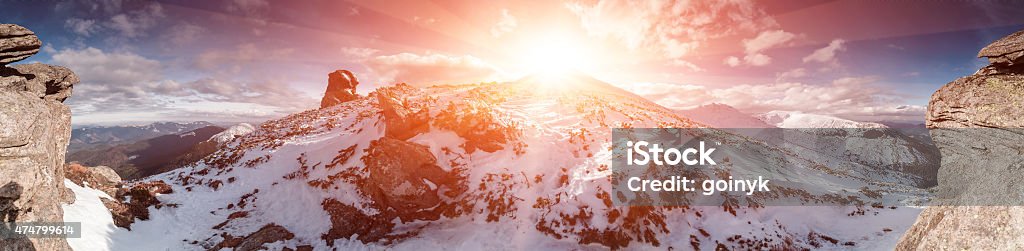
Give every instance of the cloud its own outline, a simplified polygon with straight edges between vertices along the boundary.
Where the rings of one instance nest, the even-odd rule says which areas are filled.
[[[742,41],[745,54],[741,63],[738,57],[733,56],[727,57],[725,63],[730,66],[738,66],[744,63],[754,66],[762,66],[770,64],[772,60],[772,58],[762,53],[767,50],[784,44],[792,40],[797,37],[795,34],[780,30],[769,30],[761,32],[753,39],[745,39]]]
[[[75,18],[71,18],[65,21],[65,27],[75,33],[84,36],[89,36],[97,32],[100,28],[96,20]]]
[[[816,50],[811,54],[803,58],[803,62],[808,62],[837,63],[835,56],[838,51],[845,51],[845,40],[841,39],[835,39],[830,42],[828,46]]]
[[[75,93],[70,100],[73,107],[86,109],[76,109],[76,112],[91,112],[108,110],[146,109],[161,106],[156,102],[150,101],[151,90],[174,89],[175,82],[171,81],[161,81],[161,71],[164,67],[157,61],[149,59],[130,53],[108,53],[96,48],[89,47],[80,50],[68,49],[58,50],[51,58],[56,64],[66,66],[75,72],[81,79],[81,83],[75,86]]]
[[[363,60],[368,58],[374,54],[380,51],[372,48],[356,47],[342,47],[340,50],[342,56],[348,58],[352,60]]]
[[[410,53],[399,53],[401,54],[379,56],[369,59],[364,63],[380,77],[382,82],[403,82],[414,85],[473,83],[494,80],[498,72],[495,68],[478,58],[469,55],[459,56],[454,56],[432,53],[421,55]]]
[[[168,41],[175,45],[183,45],[188,44],[195,41],[202,36],[206,29],[200,26],[188,23],[182,23],[174,26],[169,29],[168,33],[166,33],[163,40]]]
[[[145,112],[159,110],[174,110],[182,104],[201,102],[226,103],[248,103],[292,111],[307,107],[316,101],[285,84],[268,81],[259,81],[243,82],[205,78],[193,81],[179,81],[168,79],[162,70],[166,67],[158,61],[128,52],[107,52],[90,47],[82,49],[61,49],[52,56],[54,63],[66,66],[74,71],[81,79],[81,83],[75,86],[75,95],[69,100],[69,104],[77,115],[97,115],[117,113]]]
[[[735,66],[739,66],[741,63],[740,59],[734,56],[728,56],[730,57],[726,57],[724,61],[724,64],[735,67]]]
[[[493,37],[499,37],[504,34],[513,31],[517,26],[517,19],[509,13],[508,9],[502,9],[500,18],[497,24],[492,27],[490,31]]]
[[[691,54],[710,40],[743,33],[767,29],[777,25],[773,19],[751,1],[742,0],[732,1],[643,1],[608,0],[586,3],[573,3],[568,5],[569,9],[579,17],[584,29],[591,35],[595,36],[616,38],[632,49],[646,48],[663,53],[669,59],[677,59]]]
[[[269,9],[269,2],[266,0],[231,0],[227,2],[226,10],[233,13],[241,14],[247,17],[256,18],[261,17],[263,13]]]
[[[800,78],[807,76],[807,69],[803,68],[797,68],[788,71],[777,74],[776,75],[776,82],[783,82],[784,80],[788,80]]]
[[[745,112],[760,113],[776,110],[789,111],[800,111],[808,113],[831,115],[853,119],[870,121],[883,120],[922,120],[926,107],[918,105],[909,105],[905,103],[905,96],[874,84],[879,79],[875,77],[849,77],[837,79],[827,84],[814,85],[795,82],[788,82],[756,85],[750,84],[732,86],[727,88],[713,89],[692,85],[640,83],[624,86],[624,88],[664,106],[677,109],[685,109],[709,103],[724,103]]]
[[[213,71],[219,71],[233,74],[241,72],[243,67],[252,65],[262,61],[285,58],[293,53],[295,49],[286,48],[263,49],[252,43],[240,44],[233,49],[210,49],[198,55],[195,60],[195,66],[202,70]]]
[[[153,27],[158,23],[159,19],[165,16],[161,5],[157,3],[153,3],[141,9],[115,15],[109,18],[109,19],[105,24],[106,27],[118,32],[122,37],[131,38],[139,37],[145,35],[147,30]]]

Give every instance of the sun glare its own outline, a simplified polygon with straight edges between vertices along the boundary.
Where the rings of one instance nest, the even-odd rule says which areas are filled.
[[[587,54],[581,47],[582,43],[577,43],[565,37],[557,36],[539,36],[537,40],[529,44],[521,54],[523,58],[521,60],[524,67],[529,73],[547,75],[559,75],[578,70],[584,70],[590,62],[591,58]]]

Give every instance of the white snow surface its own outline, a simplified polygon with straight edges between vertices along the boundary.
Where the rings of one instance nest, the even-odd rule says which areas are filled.
[[[246,123],[241,123],[232,126],[219,133],[215,134],[210,138],[219,144],[223,144],[237,137],[247,134],[251,133],[256,130],[253,125]]]
[[[886,128],[888,127],[880,123],[868,122],[859,122],[826,115],[804,113],[797,111],[772,111],[766,113],[757,115],[756,117],[768,124],[781,128]]]

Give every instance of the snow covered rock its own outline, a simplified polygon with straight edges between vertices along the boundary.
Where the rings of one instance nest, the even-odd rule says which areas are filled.
[[[223,144],[237,137],[247,134],[251,133],[256,130],[253,125],[246,123],[239,123],[228,128],[223,131],[212,136],[211,139],[219,144]]]

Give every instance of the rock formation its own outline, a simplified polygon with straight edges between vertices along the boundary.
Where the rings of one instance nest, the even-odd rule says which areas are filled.
[[[0,24],[0,222],[60,222],[64,219],[60,203],[70,203],[73,199],[63,184],[65,153],[69,141],[71,112],[62,102],[71,95],[72,85],[78,83],[78,78],[74,73],[64,67],[41,64],[18,65],[9,68],[5,65],[27,58],[39,50],[41,43],[31,31],[18,25]],[[54,238],[17,238],[0,240],[0,250],[14,249],[19,250],[66,250],[70,248],[64,239]]]
[[[22,60],[31,56],[38,52],[41,46],[41,42],[33,32],[24,27],[13,24],[0,24],[0,66]]]
[[[439,167],[436,159],[426,146],[385,137],[372,142],[363,160],[369,172],[369,179],[361,189],[377,201],[386,202],[388,208],[395,210],[399,215],[406,215],[437,206],[441,200],[436,192],[440,186],[449,185],[455,179],[450,174]]]
[[[931,134],[942,155],[937,188],[938,202],[923,211],[916,222],[900,240],[896,250],[958,250],[967,249],[990,250],[1010,250],[1024,248],[1024,209],[1020,195],[1024,188],[1020,181],[1024,179],[1024,160],[1020,149],[1024,149],[1024,78],[1022,68],[1024,61],[1024,31],[1020,31],[997,41],[981,50],[978,57],[988,57],[991,64],[983,68],[973,75],[964,77],[947,84],[931,96],[926,120]]]
[[[404,84],[400,84],[393,87],[380,89],[374,94],[377,98],[378,106],[381,110],[386,127],[385,136],[400,140],[405,140],[429,130],[429,110],[424,107],[414,107],[406,101],[400,99],[403,95],[398,93],[410,91],[411,87]]]
[[[356,87],[359,83],[353,74],[347,70],[338,70],[328,74],[328,85],[324,96],[321,101],[321,108],[324,108],[357,99],[360,97],[355,93]]]

